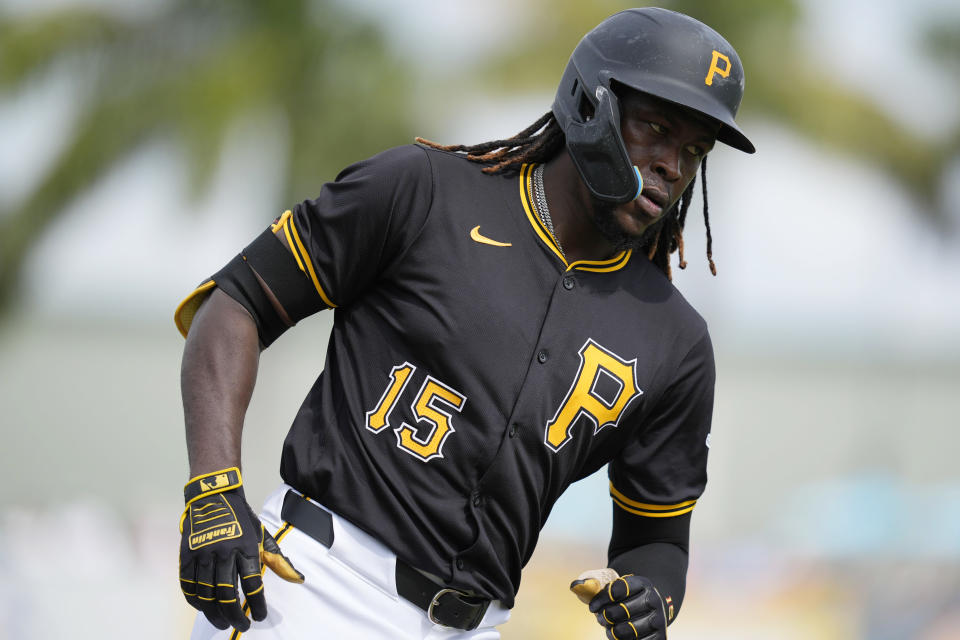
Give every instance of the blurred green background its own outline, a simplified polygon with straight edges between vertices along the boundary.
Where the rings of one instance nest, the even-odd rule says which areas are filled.
[[[605,0],[411,0],[241,1],[0,0],[0,462],[0,639],[186,637],[192,617],[176,585],[177,522],[187,470],[178,384],[182,340],[171,322],[176,303],[292,203],[310,197],[344,165],[419,136],[450,143],[509,137],[547,111],[568,55],[582,34],[609,14],[634,4]],[[709,184],[717,279],[705,267],[703,224],[691,216],[686,237],[689,268],[674,280],[710,323],[719,364],[708,490],[695,511],[688,597],[670,638],[937,640],[960,638],[960,170],[960,8],[955,1],[686,0],[659,4],[697,16],[725,35],[743,58],[748,88],[738,120],[759,149],[754,157],[719,147],[711,154]],[[604,564],[610,507],[603,473],[572,486],[551,517],[502,637],[601,638],[604,633],[565,587],[580,570]],[[249,498],[256,504],[277,484],[280,441],[322,362],[331,315],[319,314],[265,352],[244,438],[244,466]]]

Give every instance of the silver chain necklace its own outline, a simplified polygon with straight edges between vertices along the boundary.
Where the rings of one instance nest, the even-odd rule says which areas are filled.
[[[543,181],[544,164],[538,164],[533,171],[533,193],[535,202],[535,206],[539,217],[550,234],[554,241],[562,257],[566,260],[564,252],[557,237],[547,203]]]

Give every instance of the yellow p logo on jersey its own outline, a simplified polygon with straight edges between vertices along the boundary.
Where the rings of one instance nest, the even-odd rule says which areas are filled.
[[[572,431],[575,424],[583,417],[594,426],[594,435],[609,425],[616,427],[629,404],[643,393],[636,384],[636,358],[626,361],[589,338],[579,352],[581,362],[576,376],[563,402],[552,419],[545,426],[545,444],[555,452],[572,439]],[[596,392],[601,378],[608,378],[617,389],[613,397],[603,397]]]
[[[724,78],[728,78],[731,68],[731,64],[729,59],[725,54],[713,49],[711,62],[705,80],[705,85],[712,86],[714,74],[718,74]],[[717,63],[722,60],[724,63],[724,67],[720,68]]]

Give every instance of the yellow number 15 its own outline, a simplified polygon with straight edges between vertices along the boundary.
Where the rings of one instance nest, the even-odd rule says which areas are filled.
[[[442,382],[428,375],[411,405],[411,409],[420,427],[415,428],[404,422],[394,429],[397,439],[397,447],[425,462],[435,458],[443,458],[442,447],[447,437],[455,431],[451,421],[453,411],[460,412],[466,401],[466,397]],[[366,413],[366,429],[378,433],[390,427],[390,415],[417,367],[406,362],[393,368],[390,373],[390,382],[374,409]]]

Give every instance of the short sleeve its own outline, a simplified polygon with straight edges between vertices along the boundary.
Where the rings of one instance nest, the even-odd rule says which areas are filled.
[[[704,333],[703,337],[692,347],[680,363],[672,382],[655,406],[649,419],[637,430],[637,435],[609,465],[610,491],[615,507],[634,515],[649,518],[670,518],[691,512],[707,484],[706,466],[714,397],[715,369],[712,345],[708,334]]]
[[[333,182],[325,184],[316,199],[304,201],[282,216],[277,226],[283,230],[300,268],[307,274],[327,307],[347,306],[375,281],[379,275],[410,246],[425,223],[432,203],[433,182],[429,160],[424,150],[414,144],[389,150],[345,168]]]

